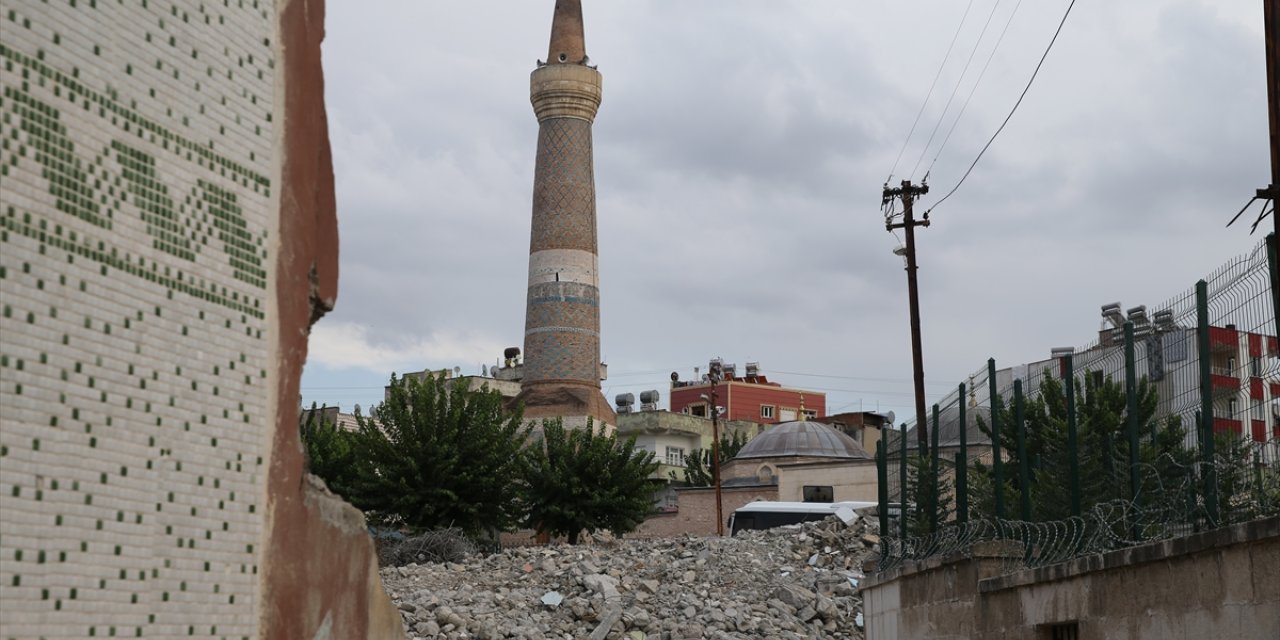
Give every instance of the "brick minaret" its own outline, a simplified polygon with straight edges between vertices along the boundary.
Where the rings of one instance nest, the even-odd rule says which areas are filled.
[[[615,425],[616,416],[600,392],[600,341],[598,259],[592,148],[592,124],[602,96],[601,74],[589,64],[585,51],[580,0],[556,0],[548,59],[531,73],[531,100],[539,125],[533,199],[522,391],[519,398],[524,404],[526,418],[563,417],[567,426],[580,426],[591,416],[597,424]]]

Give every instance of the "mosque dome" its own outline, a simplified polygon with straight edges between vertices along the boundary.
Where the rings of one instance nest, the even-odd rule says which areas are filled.
[[[840,459],[872,459],[871,455],[851,437],[829,425],[812,421],[802,420],[775,425],[745,444],[734,460],[761,458],[796,457],[820,457]]]

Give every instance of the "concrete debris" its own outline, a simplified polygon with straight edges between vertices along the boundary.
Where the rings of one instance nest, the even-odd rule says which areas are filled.
[[[425,563],[382,569],[381,574],[386,590],[401,611],[409,639],[613,639],[650,640],[781,638],[785,640],[834,639],[863,640],[861,597],[857,590],[863,561],[876,552],[864,539],[877,534],[874,519],[860,518],[849,524],[832,516],[825,521],[743,533],[732,539],[687,537],[642,540],[594,538],[586,545],[513,548],[487,556],[478,554],[444,563]]]

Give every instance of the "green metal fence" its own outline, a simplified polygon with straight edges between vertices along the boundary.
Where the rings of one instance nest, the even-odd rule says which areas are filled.
[[[908,560],[964,551],[977,541],[1000,540],[1018,543],[1022,550],[1009,567],[1034,566],[1280,513],[1280,349],[1272,291],[1276,265],[1271,236],[1248,253],[1238,256],[1183,293],[1155,307],[1104,307],[1098,338],[1080,347],[1054,350],[1044,360],[1006,368],[991,359],[933,407],[929,420],[929,446],[921,451],[913,426],[905,431],[886,430],[877,454],[881,484],[882,544],[881,571]]]

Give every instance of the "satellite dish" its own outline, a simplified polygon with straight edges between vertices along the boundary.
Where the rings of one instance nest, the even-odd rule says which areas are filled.
[[[885,422],[892,426],[896,417],[896,413],[892,411],[888,411],[885,415]]]
[[[455,366],[453,370],[455,376],[460,374],[461,370],[460,366]]]
[[[670,378],[672,382],[678,382],[679,380],[679,376],[678,372],[673,371],[670,375]]]

